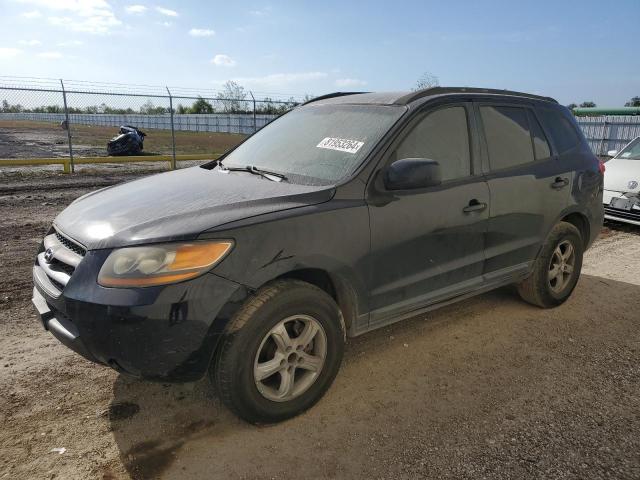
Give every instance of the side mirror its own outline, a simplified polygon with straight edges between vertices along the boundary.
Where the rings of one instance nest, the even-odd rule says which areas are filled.
[[[402,190],[423,188],[440,185],[441,181],[441,174],[439,162],[433,160],[422,158],[407,158],[395,161],[388,167],[384,173],[384,185],[387,190]]]
[[[607,156],[612,157],[616,156],[618,154],[618,150],[610,150],[607,152]]]

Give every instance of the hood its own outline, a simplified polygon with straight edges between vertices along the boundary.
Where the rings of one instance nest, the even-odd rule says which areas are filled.
[[[605,190],[609,190],[626,193],[635,193],[636,195],[640,193],[640,160],[631,160],[614,158],[605,164],[604,186]],[[629,182],[635,182],[635,186],[633,189],[633,184]]]
[[[147,177],[87,194],[72,203],[56,217],[54,224],[59,230],[82,244],[88,249],[110,248],[151,242],[192,239],[205,230],[234,221],[267,213],[325,202],[333,195],[333,187],[298,185],[286,182],[273,182],[257,175],[241,172],[221,173],[217,168],[212,170],[197,167],[193,167]]]

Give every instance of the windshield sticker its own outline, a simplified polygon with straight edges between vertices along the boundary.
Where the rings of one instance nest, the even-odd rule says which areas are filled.
[[[325,137],[317,146],[317,148],[321,148],[335,150],[349,153],[354,154],[364,145],[364,142],[354,140],[337,138],[329,137]]]

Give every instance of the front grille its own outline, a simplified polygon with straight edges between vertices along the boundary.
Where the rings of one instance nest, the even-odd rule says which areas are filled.
[[[57,291],[58,289],[61,293],[65,286],[65,285],[49,277],[49,281],[56,287]]]
[[[76,242],[54,230],[54,232],[44,238],[44,250],[38,254],[34,271],[34,278],[44,287],[46,291],[54,296],[59,296],[67,284],[79,264],[86,253],[86,249]]]
[[[70,276],[74,273],[75,269],[75,267],[71,265],[62,262],[56,258],[53,258],[51,262],[50,263],[51,268],[57,271],[66,273],[66,274]]]
[[[56,237],[60,243],[69,249],[81,256],[83,256],[86,254],[86,250],[80,245],[70,239],[60,234],[56,229],[55,233]]]

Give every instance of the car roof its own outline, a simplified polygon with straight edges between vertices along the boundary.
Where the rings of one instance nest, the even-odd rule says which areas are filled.
[[[513,91],[468,87],[435,87],[414,91],[376,92],[335,92],[315,98],[304,103],[304,105],[313,104],[365,104],[388,105],[408,105],[414,102],[423,101],[429,98],[446,95],[466,95],[473,94],[485,96],[516,97],[558,103],[554,98]]]

